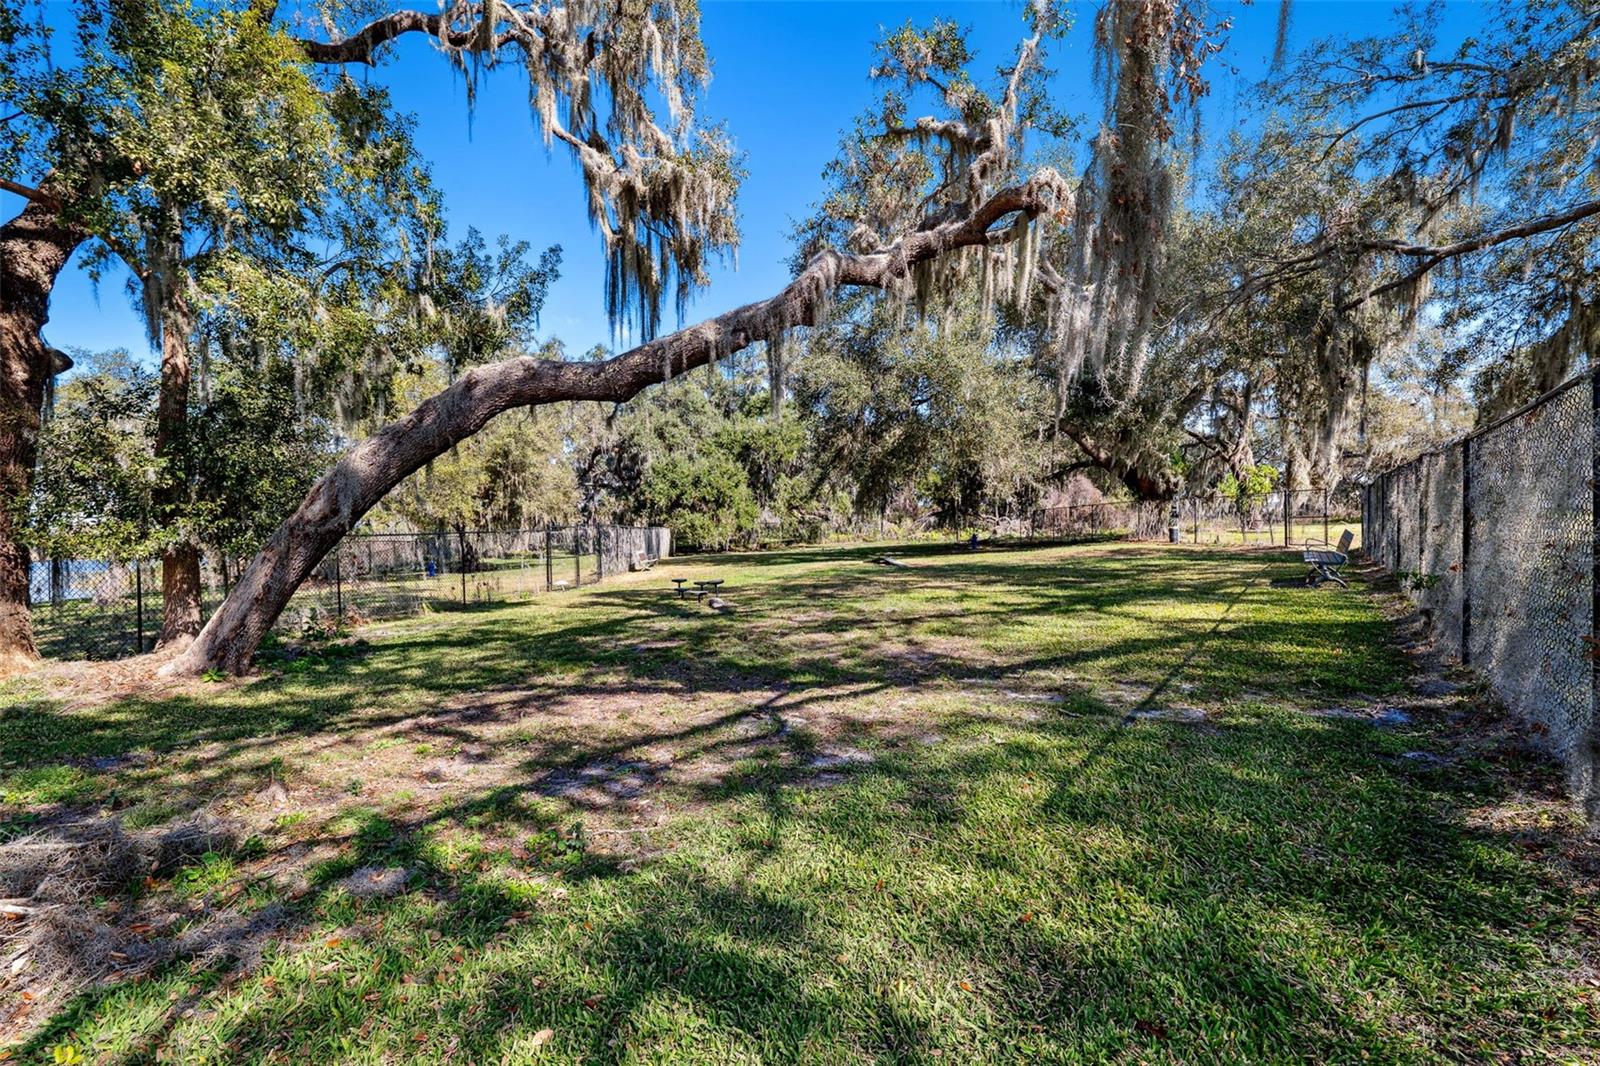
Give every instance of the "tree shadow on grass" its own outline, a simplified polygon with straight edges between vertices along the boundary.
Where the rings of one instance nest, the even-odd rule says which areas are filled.
[[[49,700],[22,700],[9,707],[0,741],[0,768],[38,767],[52,759],[78,764],[146,749],[158,756],[143,776],[152,779],[164,771],[164,758],[204,749],[206,766],[196,780],[205,794],[259,786],[273,773],[284,739],[316,737],[329,744],[361,732],[394,727],[461,693],[515,686],[534,698],[579,692],[596,671],[607,672],[607,690],[646,700],[696,693],[736,697],[765,686],[853,686],[861,693],[893,685],[960,687],[975,678],[1023,683],[1081,673],[1090,687],[1107,675],[1153,685],[1180,668],[1203,695],[1221,699],[1255,686],[1288,690],[1316,688],[1333,697],[1370,688],[1370,666],[1385,657],[1382,622],[1337,603],[1315,619],[1296,613],[1234,621],[1219,635],[1216,622],[1241,596],[1276,595],[1256,588],[1257,560],[1242,570],[1238,554],[1217,553],[1217,568],[1174,568],[1159,552],[1140,550],[1127,555],[1065,553],[1059,565],[965,560],[932,573],[831,573],[753,584],[748,607],[734,618],[705,612],[649,587],[597,589],[543,614],[512,607],[483,609],[468,624],[402,630],[353,657],[309,657],[287,676],[169,698],[137,697],[87,712],[65,713]],[[1058,642],[1037,635],[1055,620],[1075,624],[1079,618],[1102,619],[1118,633]],[[883,596],[912,596],[892,617],[881,614]],[[658,634],[673,636],[669,647],[648,647]]]
[[[729,705],[686,726],[653,725],[622,738],[571,736],[528,742],[514,777],[405,819],[371,819],[325,835],[340,857],[319,867],[282,928],[289,949],[258,974],[170,967],[146,983],[181,1009],[115,982],[77,998],[21,1049],[34,1053],[107,1015],[144,1020],[139,1055],[167,1045],[235,1060],[267,1055],[443,1058],[445,1046],[489,1060],[526,1054],[530,1033],[552,1026],[560,1055],[609,1062],[650,1046],[692,1061],[697,1050],[796,1061],[833,1056],[924,1062],[938,1049],[970,1060],[1160,1054],[1195,1060],[1226,1046],[1242,1058],[1423,1060],[1470,1051],[1451,1020],[1475,1018],[1472,1040],[1542,1040],[1572,1017],[1529,920],[1558,927],[1572,904],[1499,836],[1464,826],[1462,809],[1482,799],[1482,782],[1452,775],[1421,779],[1394,760],[1403,740],[1353,723],[1223,707],[1212,730],[1126,719],[1089,687],[1036,709],[968,684],[1145,660],[1151,707],[1184,679],[1232,691],[1263,672],[1292,687],[1309,674],[1286,642],[1337,649],[1383,627],[1334,601],[1324,616],[1278,621],[1231,613],[1272,593],[1239,567],[1160,572],[1138,557],[1074,559],[1046,572],[983,560],[922,572],[781,579],[736,619],[685,610],[647,588],[596,589],[550,617],[491,610],[450,631],[402,632],[364,656],[202,699],[132,700],[84,716],[41,705],[8,710],[0,757],[12,764],[93,753],[216,747],[194,779],[195,792],[222,794],[257,784],[286,737],[325,739],[427,717],[430,735],[467,741],[497,707],[437,705],[460,692],[509,688],[538,697],[586,690],[646,700],[709,692]],[[684,849],[596,850],[511,866],[517,877],[439,858],[429,843],[445,828],[543,840],[585,812],[581,804],[526,806],[558,774],[622,758],[649,744],[733,761],[729,774],[675,786],[683,819],[657,831]],[[896,645],[915,643],[918,624],[1025,627],[1177,600],[1195,609],[1142,635],[989,654],[936,645],[914,669],[856,636],[880,597],[909,594],[971,600],[959,613],[923,601],[884,630]],[[928,746],[852,724],[837,741],[874,746],[871,757],[818,771],[816,736],[782,723],[818,702],[897,692],[950,701]],[[350,900],[338,881],[367,863],[417,870],[413,893],[395,900]],[[775,658],[741,641],[753,621],[840,642]],[[310,929],[362,925],[342,949],[317,944]],[[681,644],[638,654],[623,649],[659,635],[661,625]],[[210,1007],[186,989],[210,981],[230,990]],[[753,714],[767,716],[766,732],[737,731]],[[1481,994],[1453,976],[1476,972]]]
[[[707,819],[763,812],[732,867],[708,864],[702,841],[631,872],[606,854],[585,855],[529,900],[491,872],[434,865],[422,843],[433,827],[495,816],[537,834],[562,820],[517,802],[527,786],[506,786],[412,822],[352,830],[348,852],[293,909],[296,925],[357,927],[340,949],[307,942],[259,974],[192,974],[180,966],[151,979],[156,989],[202,986],[149,1017],[148,1051],[174,1038],[199,1053],[181,1015],[225,985],[237,1005],[207,1020],[218,1058],[239,1062],[279,1048],[292,1058],[373,1050],[497,1062],[536,1029],[554,1027],[562,1056],[619,1062],[652,1047],[690,1061],[716,1050],[790,1062],[843,1053],[928,1062],[934,1049],[992,1062],[1032,1051],[1086,1060],[1140,1052],[1189,1059],[1223,1045],[1246,1059],[1424,1061],[1486,1048],[1535,1050],[1570,1019],[1529,923],[1558,922],[1571,909],[1494,835],[1463,828],[1459,809],[1481,786],[1447,779],[1424,786],[1375,757],[1371,731],[1281,714],[1240,715],[1215,734],[1123,720],[1108,707],[1099,715],[1021,721],[980,711],[945,724],[946,745],[897,748],[851,770],[849,783],[817,793],[792,774],[750,772],[703,791]],[[394,900],[350,900],[336,886],[350,868],[398,862],[418,870],[412,895]],[[123,987],[85,994],[20,1050],[31,1054],[133,1001]],[[580,899],[551,902],[552,885]],[[362,1030],[373,1017],[395,1032]],[[1473,1017],[1470,1034],[1448,1022]],[[599,746],[572,759],[607,757]]]

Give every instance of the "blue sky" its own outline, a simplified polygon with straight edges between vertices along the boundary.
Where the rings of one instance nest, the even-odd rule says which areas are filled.
[[[881,2],[874,0],[702,0],[702,32],[714,64],[701,115],[726,122],[745,158],[748,177],[740,196],[742,243],[737,266],[724,265],[687,311],[689,322],[771,294],[786,281],[790,227],[823,193],[821,171],[833,154],[840,133],[875,95],[866,78],[879,29],[943,16],[970,27],[969,41],[985,71],[1008,61],[1022,33],[1021,6],[1012,0]],[[410,41],[395,60],[366,75],[391,86],[397,106],[416,114],[418,143],[444,192],[453,236],[474,225],[490,239],[501,232],[535,245],[561,244],[564,250],[563,276],[550,292],[540,334],[559,337],[575,355],[597,343],[612,344],[602,302],[602,258],[598,237],[588,228],[580,182],[571,160],[559,151],[546,153],[528,110],[525,83],[514,68],[500,71],[483,83],[469,124],[464,88],[422,41]],[[46,337],[59,348],[148,350],[142,327],[116,274],[103,281],[97,297],[83,273],[72,268],[57,287]],[[1216,10],[1235,19],[1228,49],[1210,70],[1213,93],[1203,113],[1209,140],[1239,120],[1237,96],[1266,71],[1276,33],[1277,0],[1261,0],[1256,5],[1220,4]],[[1296,0],[1290,42],[1295,49],[1327,35],[1381,32],[1389,24],[1393,4],[1363,0]],[[1048,56],[1062,108],[1089,117],[1099,108],[1090,80],[1089,26],[1093,8],[1085,4],[1076,29]],[[0,208],[8,216],[20,207],[16,198],[0,193]]]

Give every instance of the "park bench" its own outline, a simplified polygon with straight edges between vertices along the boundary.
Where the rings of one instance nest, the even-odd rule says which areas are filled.
[[[630,565],[630,570],[635,572],[648,571],[655,565],[658,560],[656,558],[647,556],[643,551],[637,551],[633,553]]]
[[[1341,534],[1336,549],[1307,549],[1303,554],[1303,560],[1312,567],[1306,578],[1307,586],[1318,587],[1325,581],[1333,581],[1348,589],[1348,583],[1340,573],[1341,568],[1347,564],[1349,559],[1348,553],[1353,542],[1353,532],[1347,528]]]

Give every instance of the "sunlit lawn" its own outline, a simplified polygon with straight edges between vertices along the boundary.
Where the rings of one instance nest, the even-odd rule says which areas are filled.
[[[194,928],[216,914],[281,906],[259,965],[223,957],[171,964],[136,982],[112,978],[46,1011],[13,1055],[38,1062],[63,1044],[112,1061],[808,1062],[1421,1062],[1501,1056],[1592,1063],[1600,1046],[1595,996],[1580,962],[1595,904],[1471,815],[1502,794],[1495,767],[1468,759],[1439,770],[1403,754],[1441,746],[1438,710],[1397,727],[1307,712],[1407,703],[1405,666],[1370,595],[1293,587],[1303,568],[1290,555],[1105,544],[970,553],[926,546],[892,549],[906,569],[870,564],[884,549],[828,549],[682,560],[580,592],[369,627],[352,643],[269,664],[268,677],[68,710],[65,695],[28,681],[0,690],[0,783],[12,837],[65,804],[120,811],[130,825],[155,825],[201,808],[244,826],[250,845],[148,888],[145,905]],[[357,868],[398,868],[406,890],[389,898],[356,898],[345,878]],[[725,613],[672,595],[671,576],[724,578]],[[23,1010],[24,977],[0,1009]]]

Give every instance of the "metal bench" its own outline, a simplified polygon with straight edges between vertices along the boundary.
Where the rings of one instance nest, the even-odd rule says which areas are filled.
[[[1351,530],[1347,529],[1341,533],[1336,549],[1308,549],[1303,552],[1303,561],[1312,567],[1306,578],[1306,584],[1310,587],[1318,587],[1325,581],[1334,581],[1342,587],[1349,588],[1348,583],[1339,572],[1349,561],[1349,553],[1354,536]]]

